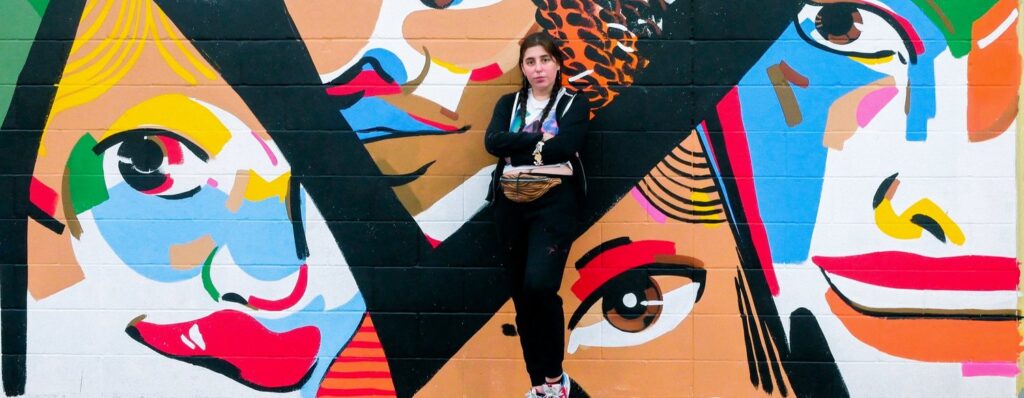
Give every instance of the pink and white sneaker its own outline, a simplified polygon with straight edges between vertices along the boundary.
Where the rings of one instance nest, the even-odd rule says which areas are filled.
[[[567,374],[563,372],[560,382],[554,383],[547,383],[543,386],[544,398],[568,398],[571,387],[571,381]]]

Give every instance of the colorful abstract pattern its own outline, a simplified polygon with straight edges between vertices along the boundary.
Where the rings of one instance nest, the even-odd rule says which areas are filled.
[[[497,98],[519,88],[518,39],[533,31],[551,33],[567,60],[562,82],[590,100],[592,123],[582,157],[589,185],[560,289],[566,315],[565,368],[577,387],[573,396],[1012,396],[1018,393],[1020,349],[1017,124],[1021,68],[1018,0],[782,0],[741,2],[650,0],[289,0],[256,2],[151,0],[9,0],[0,5],[0,104],[2,108],[0,187],[11,194],[0,198],[0,367],[5,396],[195,396],[408,397],[517,395],[529,388],[485,194],[494,159],[483,150],[482,137]]]

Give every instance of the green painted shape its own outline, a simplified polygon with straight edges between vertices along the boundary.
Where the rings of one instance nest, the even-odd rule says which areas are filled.
[[[107,200],[109,196],[104,179],[102,163],[102,154],[93,153],[93,148],[96,144],[95,139],[89,134],[85,134],[74,146],[66,166],[68,175],[68,183],[72,205],[76,215],[82,213]]]
[[[221,297],[220,293],[213,284],[211,276],[211,271],[212,261],[219,248],[215,247],[208,256],[204,262],[201,272],[203,287],[215,302],[219,302]]]
[[[50,0],[28,0],[28,2],[40,17],[44,14],[46,8]]]
[[[972,24],[996,4],[998,0],[913,0],[942,32],[946,39],[950,50],[954,57],[959,58],[969,53],[972,47]],[[945,18],[935,11],[932,4],[936,5],[942,12]]]
[[[0,123],[9,111],[8,111],[16,82],[25,62],[41,18],[32,5],[24,0],[0,0]]]

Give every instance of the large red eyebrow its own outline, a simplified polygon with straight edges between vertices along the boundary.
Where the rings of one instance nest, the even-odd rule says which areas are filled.
[[[584,300],[596,290],[612,279],[629,270],[655,262],[655,255],[676,255],[674,242],[667,241],[647,240],[634,242],[608,249],[595,257],[579,269],[580,278],[572,285],[571,290],[580,300]]]

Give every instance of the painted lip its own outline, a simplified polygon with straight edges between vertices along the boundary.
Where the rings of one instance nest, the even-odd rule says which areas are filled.
[[[876,252],[858,255],[836,257],[816,256],[811,259],[821,270],[830,286],[825,295],[826,302],[834,315],[855,338],[880,351],[897,357],[926,362],[1000,362],[1015,361],[1020,351],[1020,337],[1017,331],[1016,289],[1019,273],[1014,258],[989,256],[963,256],[936,258],[902,252]]]
[[[313,326],[306,326],[279,333],[271,331],[253,317],[235,310],[222,310],[192,321],[162,325],[145,321],[145,314],[132,320],[125,330],[128,335],[142,344],[165,356],[215,371],[251,388],[262,391],[280,392],[295,391],[308,381],[316,364],[321,338],[319,329]]]
[[[911,253],[890,251],[838,257],[815,256],[811,259],[822,271],[827,281],[839,297],[863,314],[883,316],[903,315],[921,317],[961,317],[968,316],[1006,318],[1016,314],[1016,284],[1020,275],[1014,258],[976,255],[936,258]]]

